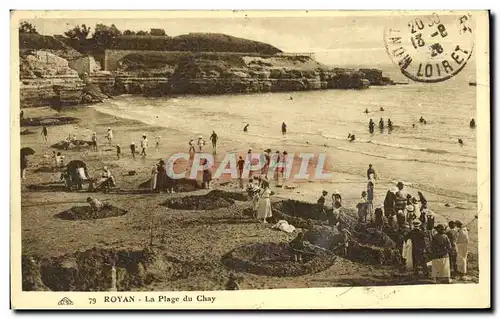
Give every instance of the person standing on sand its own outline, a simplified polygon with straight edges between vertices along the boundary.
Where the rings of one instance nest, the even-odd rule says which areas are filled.
[[[192,138],[191,138],[188,144],[189,144],[189,149],[188,153],[192,156],[192,153],[193,155],[196,151],[195,150],[194,143],[194,139]]]
[[[26,170],[28,166],[28,162],[27,155],[25,154],[21,154],[20,162],[21,172],[21,177],[23,180],[26,179]]]
[[[216,133],[215,132],[214,130],[212,134],[210,137],[211,143],[212,141],[212,146],[214,150],[216,149],[218,137]]]
[[[408,236],[412,243],[412,248],[413,270],[416,276],[419,274],[419,268],[421,268],[425,276],[428,276],[427,262],[425,254],[425,250],[426,246],[425,241],[425,235],[421,228],[421,223],[418,219],[413,222],[413,228],[408,235]]]
[[[105,205],[102,202],[95,198],[89,197],[88,196],[86,200],[90,207],[92,211],[93,212],[97,212],[104,208]]]
[[[141,154],[144,157],[146,157],[147,154],[146,151],[148,147],[148,140],[146,134],[143,134],[141,142],[141,148],[142,148],[140,156]]]
[[[243,188],[243,173],[245,162],[245,161],[242,156],[239,156],[239,158],[237,162],[238,174],[239,181],[240,187],[241,188]]]
[[[451,244],[448,238],[445,233],[445,226],[441,224],[436,226],[437,234],[433,238],[431,243],[432,261],[432,276],[437,283],[450,283],[450,265],[449,254],[451,250]]]
[[[46,126],[44,125],[42,128],[41,134],[43,137],[44,142],[47,142],[48,140],[48,130]]]
[[[204,168],[202,178],[203,184],[203,188],[207,189],[211,189],[211,187],[212,173],[210,167],[208,167],[208,166]],[[203,165],[207,165],[208,162],[205,158]]]
[[[267,182],[263,182],[262,189],[260,192],[259,196],[259,200],[258,209],[257,219],[262,219],[263,223],[267,223],[266,219],[272,217],[271,203],[270,200],[271,191],[269,187],[269,183]]]
[[[320,211],[324,212],[324,210],[326,202],[326,197],[328,193],[325,189],[324,191],[323,189],[322,194],[318,199],[317,202],[318,206],[320,209]]]
[[[135,142],[131,142],[130,147],[131,152],[133,159],[135,159],[136,149],[136,147]]]
[[[94,133],[93,131],[91,140],[92,142],[92,150],[97,152],[98,151],[97,140],[97,136],[95,131]]]
[[[450,259],[450,263],[451,275],[454,277],[457,273],[457,251],[456,242],[458,231],[459,230],[454,227],[456,226],[454,221],[449,221],[448,226],[448,230],[446,233],[447,236],[450,241],[451,245],[451,249],[449,255]]]
[[[204,144],[205,146],[205,141],[204,141],[202,136],[199,136],[197,143],[198,149],[200,153],[203,152]]]
[[[156,136],[155,139],[155,147],[158,151],[160,144],[161,136]]]
[[[107,137],[109,145],[113,144],[112,143],[113,135],[113,133],[110,127],[108,127],[107,132]]]
[[[151,173],[150,188],[151,192],[154,192],[157,187],[158,169],[158,167],[155,163],[152,167]]]
[[[379,125],[379,129],[382,130],[384,129],[384,122],[383,118],[380,118]]]
[[[121,148],[119,144],[116,144],[117,159],[119,160],[120,158],[121,152]]]
[[[287,130],[287,126],[285,122],[283,122],[281,127],[282,135],[286,135]]]
[[[366,223],[367,219],[368,210],[367,193],[366,191],[362,191],[360,200],[357,204],[356,207],[358,211],[358,222],[361,223]]]
[[[462,222],[456,221],[455,223],[458,229],[456,237],[457,259],[457,274],[460,278],[467,273],[467,262],[468,248],[469,238],[467,228],[463,226]]]
[[[252,177],[252,169],[251,171],[252,163],[252,151],[250,148],[247,152],[246,156],[246,160],[245,161],[247,165],[247,167],[249,171],[249,177]]]

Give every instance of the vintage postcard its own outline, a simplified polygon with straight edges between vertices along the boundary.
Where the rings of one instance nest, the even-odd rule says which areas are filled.
[[[489,11],[11,11],[11,141],[11,299],[13,309],[289,309],[490,308],[490,152]]]

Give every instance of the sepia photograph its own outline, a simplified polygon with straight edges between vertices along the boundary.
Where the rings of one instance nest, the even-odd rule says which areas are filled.
[[[489,207],[489,43],[478,43],[478,29],[489,31],[488,11],[437,11],[321,12],[307,11],[261,13],[250,11],[188,12],[138,13],[129,17],[116,13],[12,11],[12,113],[12,192],[12,223],[13,271],[20,274],[12,282],[23,292],[107,292],[84,300],[85,305],[163,304],[218,305],[214,291],[293,291],[298,288],[364,288],[366,293],[383,286],[422,287],[429,291],[465,289],[489,283],[490,212]],[[53,307],[70,307],[78,303],[70,294],[58,294]],[[174,292],[197,292],[190,295]]]

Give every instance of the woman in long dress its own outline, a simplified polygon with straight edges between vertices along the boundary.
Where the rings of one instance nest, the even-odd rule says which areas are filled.
[[[259,198],[258,208],[257,219],[262,219],[263,223],[267,223],[266,219],[272,216],[270,197],[271,193],[268,182],[264,182],[262,186],[262,190],[260,191]]]
[[[157,186],[158,168],[158,167],[155,163],[152,167],[151,174],[151,181],[150,188],[151,192],[154,192]]]
[[[455,223],[458,229],[456,240],[457,256],[457,271],[460,277],[461,276],[465,275],[467,271],[467,262],[468,248],[469,238],[467,229],[465,228],[459,220]]]
[[[449,254],[451,250],[451,243],[445,233],[445,225],[439,224],[436,228],[437,234],[433,238],[431,244],[431,249],[433,257],[432,260],[432,276],[437,283],[450,283],[450,279],[451,275]]]

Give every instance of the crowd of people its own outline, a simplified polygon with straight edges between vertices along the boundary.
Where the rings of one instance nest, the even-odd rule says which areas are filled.
[[[426,276],[431,275],[437,282],[444,283],[450,282],[451,278],[464,276],[467,272],[467,260],[469,240],[467,226],[460,221],[450,221],[448,225],[436,224],[435,214],[428,208],[428,203],[422,193],[418,191],[418,198],[408,193],[403,182],[398,182],[396,187],[389,189],[382,204],[373,209],[374,190],[374,184],[377,174],[370,163],[367,173],[368,180],[366,191],[362,191],[361,197],[356,206],[358,217],[358,225],[364,225],[364,230],[368,227],[375,228],[386,233],[390,238],[394,240],[403,260],[403,267],[407,270],[412,271],[417,275],[421,272]],[[321,211],[331,215],[327,217],[332,223],[341,229],[342,197],[336,190],[331,197],[331,209],[326,210],[328,193],[325,189],[317,201]],[[431,262],[432,273],[429,274],[427,263]]]
[[[403,182],[398,182],[396,186],[388,190],[382,205],[374,207],[375,183],[378,177],[371,163],[366,171],[367,183],[356,206],[359,225],[368,225],[384,232],[394,238],[406,269],[418,275],[420,271],[425,275],[429,275],[427,264],[431,260],[432,270],[431,275],[439,282],[449,282],[452,277],[465,275],[467,271],[468,237],[467,226],[460,221],[450,221],[448,225],[437,224],[433,213],[428,207],[428,202],[420,191],[416,197],[408,193]],[[246,190],[252,202],[253,217],[265,224],[272,215],[271,202],[270,198],[275,193],[271,192],[268,172],[272,163],[281,163],[280,167],[274,170],[274,177],[279,187],[281,178],[286,178],[287,151],[277,151],[273,154],[270,148],[263,153],[264,164],[259,173],[249,170],[250,174]],[[329,206],[328,191],[324,190],[317,201],[320,210],[326,214],[331,226],[341,228],[343,210],[342,196],[337,190],[331,194],[331,209],[325,209]],[[151,167],[150,191],[158,192],[174,193],[175,180],[168,176],[167,164],[161,159]],[[240,155],[237,164],[240,187],[243,187],[243,173],[247,165],[252,165],[252,150],[248,149],[245,159]],[[106,189],[116,186],[116,182],[109,168],[104,165],[98,185]],[[202,136],[198,136],[196,143],[193,137],[189,142],[189,153],[203,152],[206,144]],[[202,174],[203,188],[210,189],[212,177],[210,169],[205,167]],[[149,145],[146,132],[140,142],[140,156],[146,157]],[[88,197],[87,201],[93,210],[99,210],[104,206],[98,199]],[[54,152],[55,167],[64,167],[64,156]],[[210,137],[213,151],[216,152],[218,138],[214,130]],[[114,136],[112,129],[108,128],[106,134],[107,144],[112,145]],[[92,132],[92,150],[98,151],[97,134]],[[135,142],[131,142],[130,148],[133,159],[137,153]],[[48,129],[44,125],[41,135],[47,141]],[[374,132],[375,124],[370,118],[369,127],[370,134]],[[21,162],[22,177],[25,178],[25,170],[28,164]],[[117,160],[121,155],[121,146],[116,144]],[[281,129],[283,136],[287,131],[287,126],[283,121]],[[76,135],[69,135],[68,143],[76,141]],[[384,130],[385,124],[381,117],[378,128]],[[160,138],[158,135],[155,139],[155,147],[159,148]],[[389,118],[386,126],[391,130],[394,126]],[[350,134],[349,138],[352,142],[356,136]],[[423,117],[419,121],[425,125]],[[471,127],[476,126],[472,119]],[[243,131],[248,130],[248,123]]]

